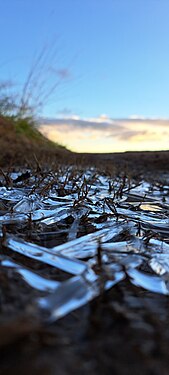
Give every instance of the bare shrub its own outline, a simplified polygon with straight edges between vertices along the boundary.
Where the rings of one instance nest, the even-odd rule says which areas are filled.
[[[30,68],[26,78],[19,91],[15,89],[15,85],[11,81],[5,80],[0,80],[0,115],[7,117],[12,117],[16,119],[26,118],[27,119],[35,119],[42,111],[44,107],[51,99],[60,85],[64,86],[63,85],[69,80],[70,76],[69,72],[67,68],[63,68],[59,69],[57,65],[56,56],[56,49],[54,45],[50,47],[44,47],[36,56]]]

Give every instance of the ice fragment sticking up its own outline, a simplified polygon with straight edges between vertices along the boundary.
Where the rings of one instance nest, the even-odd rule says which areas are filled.
[[[13,208],[13,212],[22,213],[31,213],[35,210],[42,207],[42,205],[39,199],[38,199],[39,197],[35,195],[32,195],[28,197],[25,197],[16,204]]]
[[[40,215],[41,215],[42,223],[43,223],[47,225],[51,225],[56,223],[66,218],[70,215],[70,210],[64,209],[58,210],[60,209],[55,209],[53,212],[49,210],[41,210]],[[34,216],[34,220],[37,220],[36,216]]]
[[[151,275],[146,274],[133,268],[134,269],[131,269],[127,270],[127,273],[130,278],[132,283],[137,286],[139,286],[149,291],[162,294],[169,295],[169,291],[165,283],[161,278],[157,276]]]
[[[71,241],[61,245],[57,246],[52,249],[53,253],[57,254],[60,253],[66,256],[84,259],[95,255],[97,251],[98,243],[99,241],[102,245],[104,250],[107,246],[109,249],[109,243],[105,242],[113,239],[113,238],[119,234],[124,230],[128,228],[128,226],[126,225],[112,224],[112,226],[93,233],[91,233]],[[117,246],[116,244],[116,248],[117,250]]]
[[[32,243],[29,243],[11,236],[7,236],[7,237],[5,241],[4,245],[12,250],[24,255],[25,256],[34,259],[52,266],[62,270],[63,271],[74,275],[78,275],[83,273],[87,270],[87,266],[85,263],[78,261],[80,260],[75,260],[59,255],[54,254],[48,249],[36,245]]]

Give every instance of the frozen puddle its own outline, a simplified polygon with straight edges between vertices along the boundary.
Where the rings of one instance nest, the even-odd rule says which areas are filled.
[[[112,179],[103,175],[99,175],[94,169],[85,172],[68,168],[52,174],[48,173],[40,180],[32,172],[25,186],[21,173],[18,183],[16,175],[11,187],[5,185],[0,187],[0,237],[4,248],[8,249],[8,255],[1,256],[0,267],[11,269],[15,272],[31,287],[44,294],[37,298],[36,303],[40,309],[47,311],[49,321],[54,321],[85,304],[127,277],[131,283],[138,287],[154,293],[169,295],[169,186],[157,182],[153,183],[133,181],[124,176]],[[38,264],[46,265],[46,274],[40,274],[38,270],[35,271],[26,265],[26,259],[31,259]],[[56,270],[56,277],[51,279],[48,271],[51,267]],[[61,279],[57,279],[58,272],[64,275]],[[15,260],[11,259],[9,254],[15,254]],[[16,258],[21,255],[25,261],[23,265],[21,258]]]

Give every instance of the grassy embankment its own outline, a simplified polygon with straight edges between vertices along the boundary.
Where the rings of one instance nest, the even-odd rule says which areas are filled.
[[[33,122],[26,119],[15,119],[11,117],[0,116],[0,167],[6,167],[29,164],[33,162],[37,159],[41,164],[41,162],[46,163],[51,161],[55,161],[55,159],[65,157],[69,152],[63,147],[46,139],[37,129],[35,124]]]

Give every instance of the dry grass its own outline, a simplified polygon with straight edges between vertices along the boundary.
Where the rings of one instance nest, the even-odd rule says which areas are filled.
[[[0,167],[21,166],[28,165],[35,162],[40,161],[40,163],[45,163],[49,162],[54,161],[59,158],[61,159],[69,153],[67,150],[49,141],[44,137],[34,128],[30,125],[25,122],[25,120],[21,123],[16,123],[9,119],[9,120],[0,116]]]

